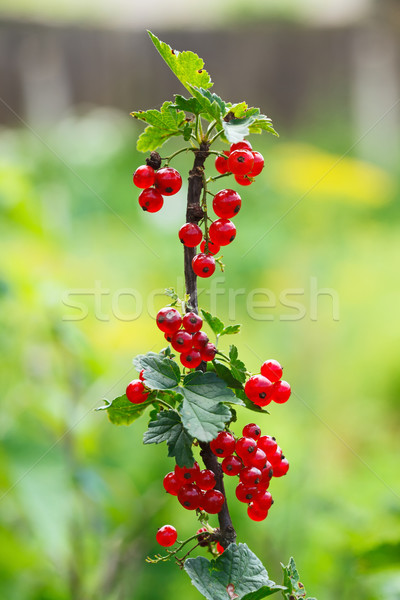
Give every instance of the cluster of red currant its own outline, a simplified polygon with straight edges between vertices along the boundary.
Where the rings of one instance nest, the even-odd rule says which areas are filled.
[[[263,407],[274,401],[279,404],[285,403],[289,398],[291,394],[291,387],[287,382],[281,379],[283,372],[281,365],[275,360],[271,359],[264,362],[261,367],[261,373],[253,376],[249,378],[245,385],[245,393],[250,400],[259,407]]]
[[[138,167],[133,175],[133,182],[135,186],[143,190],[139,196],[139,204],[144,211],[153,213],[157,212],[162,208],[164,201],[163,196],[170,196],[176,194],[181,188],[182,184],[182,180],[181,176],[177,170],[169,167],[166,167],[155,170],[151,165],[143,165]]]
[[[199,509],[211,514],[216,514],[220,512],[224,503],[225,499],[224,495],[219,491],[214,489],[216,484],[215,476],[213,472],[207,469],[201,470],[197,462],[195,462],[193,467],[190,468],[175,466],[175,470],[169,473],[164,477],[163,486],[168,493],[177,497],[181,505],[188,510],[194,510]]]
[[[273,500],[268,488],[272,477],[280,477],[286,474],[289,468],[289,463],[283,454],[274,437],[266,435],[261,436],[261,430],[258,425],[251,423],[244,427],[242,433],[243,437],[236,439],[229,431],[221,431],[210,444],[211,451],[218,457],[223,458],[221,466],[224,473],[229,476],[239,475],[239,481],[236,491],[236,496],[239,501],[248,504],[247,514],[253,521],[261,521],[265,519],[272,504]]]
[[[156,536],[156,539],[159,544],[164,547],[169,547],[175,544],[177,540],[177,531],[175,527],[171,525],[165,525],[158,529]],[[199,546],[204,547],[210,547],[212,543],[215,547],[215,551],[219,554],[224,553],[224,549],[219,542],[215,542],[211,541],[210,536],[211,531],[205,527],[201,527],[196,533],[197,538]]]
[[[252,150],[251,144],[244,139],[243,141],[232,144],[229,151],[224,151],[224,156],[218,156],[215,161],[216,170],[221,174],[225,174],[230,173],[234,174],[236,182],[241,185],[247,186],[254,182],[254,178],[262,172],[264,165],[264,159],[261,153]]]
[[[201,331],[203,321],[201,317],[193,312],[187,313],[182,317],[177,309],[172,307],[165,307],[158,312],[156,319],[157,326],[164,334],[165,339],[170,343],[174,350],[180,354],[180,360],[183,366],[193,369],[199,366],[202,361],[206,362],[213,360],[216,354],[217,350],[214,344],[210,343],[207,334]]]

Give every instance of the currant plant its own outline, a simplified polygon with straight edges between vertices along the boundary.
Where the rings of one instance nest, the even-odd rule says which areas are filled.
[[[140,191],[138,201],[142,209],[150,213],[161,210],[168,197],[179,192],[182,186],[182,176],[170,163],[180,152],[192,157],[188,178],[186,221],[178,231],[178,237],[184,248],[185,297],[181,299],[172,288],[165,290],[170,302],[158,312],[155,325],[159,329],[162,351],[138,355],[133,362],[139,377],[128,383],[125,394],[99,408],[106,411],[111,423],[129,425],[149,410],[149,424],[143,438],[144,445],[166,442],[169,456],[174,460],[174,466],[159,485],[185,509],[194,513],[201,526],[194,525],[194,534],[185,540],[178,540],[178,533],[173,525],[163,523],[155,534],[156,540],[166,551],[146,560],[151,564],[172,559],[185,570],[200,593],[209,600],[243,599],[258,600],[280,591],[287,600],[306,598],[306,592],[299,579],[293,558],[285,567],[283,586],[271,581],[264,566],[245,543],[236,544],[236,532],[230,516],[223,477],[237,477],[236,499],[246,507],[248,517],[254,521],[264,521],[274,502],[269,488],[272,480],[287,475],[289,464],[275,438],[262,431],[253,419],[239,432],[235,426],[237,406],[249,409],[254,417],[266,412],[264,408],[272,403],[280,404],[288,401],[291,392],[290,385],[282,379],[283,371],[278,361],[269,358],[260,366],[260,373],[250,373],[239,356],[237,347],[232,344],[224,352],[220,347],[223,338],[239,333],[240,325],[227,325],[204,309],[199,310],[197,294],[197,277],[209,278],[219,268],[224,269],[220,250],[234,241],[237,229],[232,221],[241,209],[242,201],[238,191],[229,188],[217,189],[222,178],[231,177],[235,186],[252,186],[264,167],[264,157],[244,138],[264,131],[277,135],[269,118],[243,102],[234,104],[224,101],[210,90],[213,84],[202,60],[192,52],[177,52],[150,32],[150,38],[163,59],[189,93],[190,98],[177,94],[173,101],[165,101],[159,110],[135,111],[132,116],[148,125],[137,141],[137,149],[148,154],[145,164],[134,171],[133,183]],[[184,147],[163,159],[157,150],[172,137],[183,138]],[[211,555],[211,561],[202,556],[193,557],[193,552],[205,548]],[[205,161],[213,157],[215,171],[206,175]],[[218,526],[210,525],[209,515],[217,515]],[[210,196],[216,219],[209,217]]]

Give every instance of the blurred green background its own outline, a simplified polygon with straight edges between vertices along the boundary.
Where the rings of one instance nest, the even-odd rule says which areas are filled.
[[[272,579],[281,581],[280,563],[294,556],[309,593],[323,600],[400,599],[399,368],[400,240],[399,217],[399,14],[397,2],[282,2],[206,3],[200,16],[181,2],[155,3],[149,18],[140,3],[2,2],[0,17],[3,38],[0,143],[0,331],[2,398],[0,429],[0,597],[9,600],[148,600],[156,598],[199,598],[186,575],[172,564],[147,565],[143,558],[158,551],[154,533],[163,523],[174,523],[181,539],[196,532],[196,518],[163,492],[162,478],[173,466],[164,446],[141,446],[146,417],[127,428],[113,426],[93,408],[121,393],[135,373],[130,361],[135,354],[163,347],[163,338],[154,325],[155,312],[166,303],[161,291],[170,285],[182,290],[182,252],[176,231],[184,221],[184,191],[166,200],[163,212],[153,216],[140,211],[130,175],[144,159],[134,148],[140,128],[128,115],[130,110],[155,106],[183,89],[167,72],[142,30],[149,27],[178,49],[192,49],[205,57],[217,91],[227,100],[257,102],[273,119],[281,139],[255,136],[250,141],[265,155],[267,166],[255,185],[242,189],[243,207],[236,219],[238,238],[224,253],[226,272],[200,284],[200,304],[230,323],[244,323],[236,342],[249,370],[257,372],[262,361],[273,356],[282,362],[294,392],[290,401],[258,420],[264,432],[276,436],[291,464],[288,476],[272,484],[275,503],[266,522],[253,524],[235,498],[232,481],[227,483],[239,541],[246,541],[265,563]],[[98,56],[104,34],[138,40],[135,54],[118,48],[129,68],[116,86],[111,74],[112,53]],[[16,53],[25,39],[38,41],[42,25],[59,53],[35,54],[35,43]],[[63,55],[65,38],[77,51],[65,72],[49,60]],[[92,66],[105,76],[92,83],[105,93],[97,104],[90,81]],[[261,48],[253,69],[245,40]],[[312,50],[296,69],[281,69],[293,65],[310,42]],[[184,173],[191,168],[187,158],[179,156],[174,165]],[[237,431],[253,417],[240,408]],[[232,51],[246,63],[242,70],[229,60]],[[337,70],[327,73],[323,61],[328,54]],[[171,141],[161,152],[164,157],[180,146]],[[75,76],[76,95],[64,92]],[[174,41],[186,35],[185,47]],[[75,30],[63,30],[66,19]]]

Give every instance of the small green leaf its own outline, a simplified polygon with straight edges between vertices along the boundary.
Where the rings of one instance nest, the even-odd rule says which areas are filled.
[[[212,93],[208,90],[194,86],[190,86],[190,89],[193,95],[195,96],[202,108],[202,112],[209,116],[210,120],[214,119],[220,122],[222,118],[226,112],[226,105],[224,101],[216,94]]]
[[[134,366],[139,372],[144,369],[144,377],[146,387],[157,390],[164,390],[176,388],[180,381],[180,369],[176,362],[170,358],[161,356],[151,352],[145,355],[138,355],[133,361]]]
[[[204,68],[204,61],[196,54],[189,51],[179,52],[173,49],[167,44],[159,40],[152,32],[147,31],[154,45],[164,60],[185,88],[190,91],[190,86],[195,86],[205,88],[210,88],[213,84],[209,75]]]
[[[193,129],[193,127],[191,124],[187,123],[186,123],[183,129],[183,136],[185,141],[189,141],[191,137]]]
[[[306,590],[303,584],[301,583],[298,571],[293,557],[291,557],[287,566],[281,565],[283,570],[284,576],[284,585],[286,589],[282,593],[283,597],[287,600],[301,600],[306,598],[307,594]],[[314,598],[308,598],[308,600],[317,600]]]
[[[270,119],[265,115],[258,115],[253,122],[249,127],[250,133],[262,133],[264,130],[271,133],[277,137],[279,137],[279,135],[274,128],[272,123]]]
[[[232,544],[216,559],[210,561],[203,557],[189,559],[184,563],[184,568],[191,579],[192,583],[207,600],[227,600],[234,598],[238,600],[259,600],[283,588],[269,579],[267,571],[255,554],[250,550],[246,544]],[[264,595],[251,595],[262,589]]]
[[[159,111],[155,109],[144,111],[135,111],[131,113],[132,116],[149,124],[143,133],[138,137],[137,148],[139,151],[146,152],[154,150],[160,147],[171,137],[183,134],[186,121],[186,114],[182,111],[177,111],[173,106],[171,102],[164,102]]]
[[[238,357],[238,351],[236,345],[231,345],[229,352],[230,364],[233,377],[234,377],[242,383],[245,383],[247,370],[244,364]]]
[[[107,405],[96,408],[96,411],[105,410],[107,411],[108,417],[111,423],[118,425],[129,425],[141,416],[148,406],[152,404],[152,400],[148,399],[146,402],[139,404],[130,403],[125,394],[116,398],[110,402],[106,400]]]
[[[175,95],[175,102],[174,107],[176,106],[177,109],[197,115],[203,112],[203,108],[199,101],[194,97],[187,99],[180,95]]]
[[[223,363],[215,359],[213,362],[217,376],[224,380],[229,388],[238,389],[243,389],[243,385],[239,380],[234,377],[230,369]]]
[[[172,409],[167,411],[163,411],[158,414],[157,418],[149,423],[149,429],[144,433],[143,440],[143,444],[160,443],[166,441],[168,448],[168,456],[175,457],[177,464],[181,467],[185,466],[190,468],[194,463],[194,459],[192,449],[193,438],[187,432],[183,426],[179,414]]]
[[[220,335],[222,336],[225,335],[231,335],[236,334],[240,332],[241,325],[239,324],[234,324],[236,325],[232,325],[225,327],[224,328]]]
[[[202,309],[201,310],[202,314],[205,320],[215,334],[216,335],[220,335],[224,328],[224,325],[222,321],[217,317],[212,316],[210,313]]]

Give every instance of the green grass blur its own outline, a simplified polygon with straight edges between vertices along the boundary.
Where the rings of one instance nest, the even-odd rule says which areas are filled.
[[[10,600],[148,600],[156,598],[200,598],[185,574],[172,564],[147,565],[143,558],[158,551],[154,533],[163,523],[174,523],[182,539],[197,530],[196,518],[163,492],[162,478],[173,466],[164,446],[141,446],[146,417],[128,427],[110,425],[105,414],[92,411],[106,399],[120,394],[135,373],[130,361],[135,354],[162,348],[164,340],[154,325],[154,313],[166,303],[161,291],[170,285],[182,290],[182,252],[176,231],[184,221],[184,191],[175,198],[167,198],[162,212],[153,216],[140,211],[130,175],[144,158],[135,151],[136,129],[128,117],[113,110],[97,109],[79,116],[71,115],[36,138],[29,130],[0,130],[0,239],[0,332],[2,400],[0,427],[0,597]],[[253,143],[266,157],[266,168],[255,185],[242,189],[243,207],[235,222],[239,231],[235,243],[224,251],[225,272],[201,283],[200,304],[230,323],[241,322],[244,328],[234,341],[250,371],[257,372],[262,361],[273,356],[282,362],[294,392],[288,404],[271,407],[271,414],[258,420],[264,432],[275,435],[290,461],[290,473],[270,486],[276,502],[264,524],[251,523],[235,498],[233,483],[228,482],[232,515],[241,541],[246,541],[265,563],[273,580],[281,581],[280,563],[294,555],[308,592],[322,600],[400,599],[399,408],[400,380],[398,366],[400,289],[399,285],[400,243],[398,215],[399,175],[348,156],[326,173],[348,148],[336,128],[332,135],[312,132],[278,140],[254,136]],[[236,432],[254,416],[239,408]],[[184,173],[190,169],[189,157],[178,157],[174,165]],[[173,141],[162,150],[163,157],[178,147]],[[230,184],[225,180],[212,186],[215,192]]]

